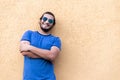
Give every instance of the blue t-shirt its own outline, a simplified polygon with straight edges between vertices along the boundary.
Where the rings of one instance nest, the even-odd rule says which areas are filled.
[[[56,78],[54,72],[54,67],[52,63],[52,62],[49,61],[42,58],[32,58],[25,56],[24,57],[24,67],[23,76],[23,80],[56,80]],[[37,31],[33,31],[30,30],[26,31],[22,37],[21,41],[26,40],[24,41],[28,41],[31,43],[29,44],[38,48],[49,50],[50,50],[52,46],[56,46],[57,47],[61,50],[61,42],[60,38],[52,35],[53,34],[45,35],[41,34]]]

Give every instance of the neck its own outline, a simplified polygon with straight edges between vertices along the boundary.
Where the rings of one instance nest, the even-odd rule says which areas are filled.
[[[45,32],[40,29],[38,32],[44,35],[49,35],[51,33],[49,32]]]

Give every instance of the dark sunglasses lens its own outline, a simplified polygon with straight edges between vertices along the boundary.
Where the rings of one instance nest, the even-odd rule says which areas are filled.
[[[53,21],[52,19],[51,19],[49,19],[49,23],[51,23],[52,25]]]
[[[43,17],[43,21],[46,21],[48,19],[45,17]]]

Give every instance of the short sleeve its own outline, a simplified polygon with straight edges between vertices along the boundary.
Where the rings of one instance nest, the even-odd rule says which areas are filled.
[[[53,45],[54,46],[58,47],[61,51],[61,41],[59,37],[57,37],[54,42]]]
[[[23,34],[23,35],[21,39],[22,42],[23,40],[31,42],[31,36],[32,32],[33,31],[29,30],[27,31]]]

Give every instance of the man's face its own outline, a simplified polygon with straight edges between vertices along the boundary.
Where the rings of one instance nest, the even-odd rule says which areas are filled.
[[[45,32],[48,32],[53,26],[54,20],[52,19],[54,19],[52,15],[48,14],[44,14],[44,15],[40,21],[40,25],[41,29]]]

